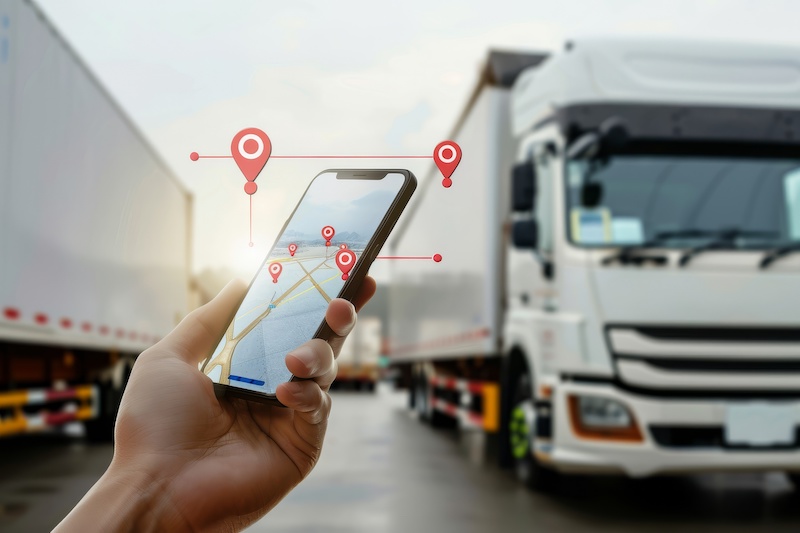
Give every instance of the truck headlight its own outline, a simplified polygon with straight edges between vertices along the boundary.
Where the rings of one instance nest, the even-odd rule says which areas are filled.
[[[643,438],[633,415],[629,409],[622,402],[609,398],[598,396],[572,395],[568,397],[570,416],[574,433],[580,438],[602,440],[612,440],[632,442],[642,442]]]

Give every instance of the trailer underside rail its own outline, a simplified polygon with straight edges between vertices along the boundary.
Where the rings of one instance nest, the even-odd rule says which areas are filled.
[[[97,417],[99,406],[99,389],[93,385],[85,385],[61,390],[45,389],[36,389],[22,390],[0,393],[0,437],[24,433],[40,431],[75,421],[89,420]],[[43,406],[41,410],[30,412],[32,407]]]
[[[448,377],[432,376],[429,381],[430,404],[433,409],[458,420],[463,429],[479,429],[490,433],[497,432],[499,428],[499,386],[496,382],[482,381],[473,381]]]

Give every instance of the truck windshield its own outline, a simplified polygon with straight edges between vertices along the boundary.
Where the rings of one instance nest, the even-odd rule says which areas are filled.
[[[569,238],[576,245],[593,247],[650,245],[671,248],[681,248],[701,245],[722,235],[731,235],[723,247],[765,249],[800,241],[800,160],[702,156],[652,155],[618,155],[601,162],[581,160],[568,161],[566,167],[567,205]],[[601,184],[602,189],[599,202],[594,208],[582,205],[582,189],[585,182]]]

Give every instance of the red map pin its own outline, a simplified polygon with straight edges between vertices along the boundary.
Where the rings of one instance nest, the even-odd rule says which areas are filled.
[[[335,229],[331,226],[324,226],[321,231],[322,236],[326,241],[326,246],[331,246],[331,240],[335,234]]]
[[[249,195],[255,194],[257,188],[255,181],[269,159],[271,152],[271,143],[269,137],[262,130],[255,128],[246,128],[237,133],[234,137],[231,144],[231,154],[247,181],[244,187],[245,192]]]
[[[297,249],[297,245],[293,243],[288,246],[288,250],[289,250],[291,256],[294,256]]]
[[[280,275],[282,271],[282,265],[277,262],[273,262],[268,266],[268,270],[273,280],[273,283],[277,283]]]
[[[349,276],[349,273],[356,261],[356,255],[352,250],[346,249],[341,249],[336,253],[335,260],[337,265],[342,272],[342,279],[347,280]]]
[[[444,177],[442,184],[445,188],[449,188],[452,184],[450,177],[457,167],[461,159],[462,153],[458,144],[453,141],[448,140],[439,143],[436,147],[433,154],[433,158],[436,165]]]

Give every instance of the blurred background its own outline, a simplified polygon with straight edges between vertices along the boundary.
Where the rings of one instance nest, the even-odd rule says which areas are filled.
[[[111,459],[114,415],[136,356],[234,277],[250,278],[313,176],[329,167],[404,167],[422,183],[386,247],[393,255],[442,256],[442,261],[382,261],[371,270],[381,286],[342,352],[325,452],[314,473],[251,531],[675,531],[798,531],[800,472],[800,217],[800,6],[790,1],[719,1],[405,2],[400,6],[369,2],[135,2],[0,0],[0,530],[37,531],[53,528],[102,473]],[[270,135],[273,155],[430,156],[438,142],[452,138],[464,154],[447,190],[431,159],[271,159],[261,174],[251,204],[232,159],[190,159],[189,154],[227,155],[234,134],[254,126]]]

